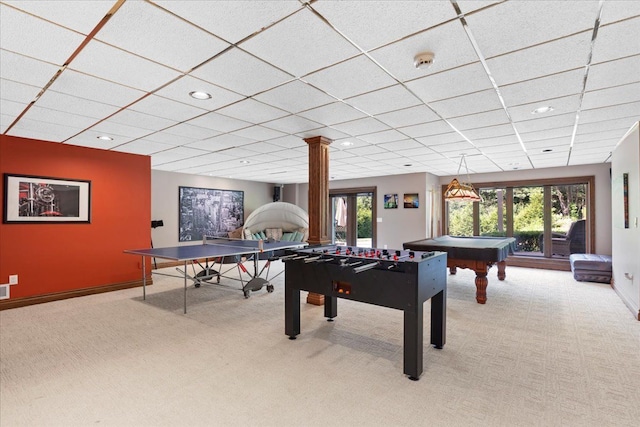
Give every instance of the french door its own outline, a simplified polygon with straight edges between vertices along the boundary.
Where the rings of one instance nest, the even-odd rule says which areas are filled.
[[[331,221],[332,239],[333,243],[337,245],[352,246],[367,248],[375,247],[376,241],[375,224],[375,188],[367,188],[365,189],[350,189],[330,190],[330,202],[332,209]]]

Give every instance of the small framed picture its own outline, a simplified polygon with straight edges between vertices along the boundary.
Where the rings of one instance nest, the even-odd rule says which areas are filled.
[[[396,194],[385,194],[384,197],[384,209],[394,209],[398,207],[398,195]]]
[[[4,174],[4,202],[3,223],[90,223],[90,198],[91,182],[86,180],[77,180],[47,177],[8,174]]]
[[[404,208],[419,208],[419,200],[418,193],[405,193],[404,196],[403,200],[404,204]]]

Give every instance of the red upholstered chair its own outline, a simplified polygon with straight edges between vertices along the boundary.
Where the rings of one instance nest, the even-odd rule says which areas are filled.
[[[572,223],[566,235],[564,236],[552,237],[552,254],[567,256],[573,253],[585,253],[585,243],[586,239],[585,232],[585,220],[579,220]]]

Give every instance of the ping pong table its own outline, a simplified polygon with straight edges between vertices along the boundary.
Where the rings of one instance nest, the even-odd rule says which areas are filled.
[[[183,263],[183,269],[175,268],[182,274],[178,276],[157,272],[155,274],[184,278],[184,313],[187,313],[187,284],[190,279],[196,287],[215,279],[220,284],[220,278],[224,277],[240,281],[245,298],[249,297],[251,291],[256,291],[266,286],[268,292],[272,292],[273,288],[268,279],[268,274],[271,262],[281,258],[273,254],[284,249],[297,248],[307,245],[302,242],[275,241],[271,240],[247,240],[224,238],[213,238],[204,236],[202,244],[167,247],[124,250],[128,254],[138,255],[142,257],[143,294],[143,299],[146,299],[146,276],[145,257],[166,259]],[[223,272],[222,268],[225,258],[234,257],[233,266]],[[263,268],[259,270],[259,256],[264,253],[269,255]],[[238,269],[239,279],[224,275],[236,267]],[[249,261],[253,261],[253,274],[243,265]],[[187,267],[190,262],[194,273],[190,275]],[[266,278],[260,277],[265,270],[267,270]],[[196,264],[200,267],[200,271],[196,273],[195,268]],[[214,267],[217,262],[220,266],[217,271]],[[243,275],[250,277],[245,283]],[[200,261],[205,259],[205,265]]]

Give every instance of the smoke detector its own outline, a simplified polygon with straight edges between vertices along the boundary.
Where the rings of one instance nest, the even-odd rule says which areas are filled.
[[[414,57],[414,66],[418,69],[424,69],[428,68],[433,64],[434,60],[434,53],[430,52],[423,52],[421,53],[420,53]]]

